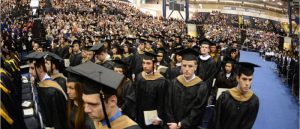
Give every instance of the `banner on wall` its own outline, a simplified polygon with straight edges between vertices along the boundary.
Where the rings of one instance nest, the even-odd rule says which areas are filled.
[[[187,24],[187,28],[188,34],[189,35],[192,37],[197,37],[197,31],[196,24]]]

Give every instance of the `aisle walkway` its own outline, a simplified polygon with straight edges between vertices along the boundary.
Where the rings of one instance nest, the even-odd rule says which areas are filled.
[[[261,66],[261,68],[257,68],[254,75],[254,81],[252,85],[252,89],[259,98],[260,102],[260,107],[259,111],[258,116],[254,125],[253,129],[299,129],[299,106],[296,101],[291,94],[290,89],[285,86],[277,75],[272,69],[275,64],[272,62],[268,62],[261,59],[258,53],[242,51],[240,61],[245,61],[255,63]]]

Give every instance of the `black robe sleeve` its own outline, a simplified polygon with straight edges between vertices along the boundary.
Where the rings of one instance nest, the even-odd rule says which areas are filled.
[[[61,87],[66,94],[67,92],[66,79],[62,77],[58,77],[53,80],[56,81]]]
[[[131,81],[127,81],[129,82],[124,86],[123,91],[121,98],[123,101],[123,102],[120,106],[121,110],[122,108],[122,113],[126,115],[130,118],[134,120],[135,118],[135,90],[132,82]]]

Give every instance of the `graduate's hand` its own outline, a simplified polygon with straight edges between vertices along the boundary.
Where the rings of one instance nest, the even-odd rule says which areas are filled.
[[[161,121],[157,119],[156,119],[152,121],[152,124],[155,125],[160,125],[160,123]]]
[[[167,123],[167,124],[169,127],[169,129],[177,129],[177,123]]]

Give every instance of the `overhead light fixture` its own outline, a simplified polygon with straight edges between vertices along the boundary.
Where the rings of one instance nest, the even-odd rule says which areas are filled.
[[[265,2],[266,2],[266,0],[262,0]]]
[[[271,0],[274,2],[276,0]]]

